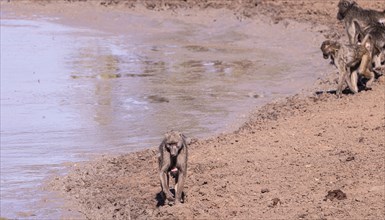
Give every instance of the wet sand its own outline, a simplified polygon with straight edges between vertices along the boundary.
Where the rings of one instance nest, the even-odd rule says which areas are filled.
[[[157,176],[156,147],[135,153],[112,157],[107,157],[84,164],[73,164],[69,175],[57,177],[51,182],[50,187],[61,192],[73,205],[71,210],[82,213],[86,219],[137,219],[148,218],[171,219],[192,219],[232,218],[247,219],[255,218],[270,219],[286,218],[325,219],[380,219],[384,217],[385,189],[383,174],[385,170],[384,158],[385,106],[384,77],[379,78],[371,91],[363,91],[356,95],[347,94],[338,100],[333,94],[324,93],[316,95],[314,93],[335,89],[335,72],[329,73],[319,73],[321,78],[309,90],[297,95],[259,107],[255,112],[250,115],[250,120],[234,132],[203,140],[196,140],[190,145],[189,166],[186,187],[186,203],[180,206],[170,206],[156,207],[158,200],[157,194],[160,189]],[[312,1],[283,2],[263,1],[255,7],[232,8],[241,19],[256,19],[260,16],[272,17],[271,24],[292,22],[284,19],[313,22],[315,30],[328,37],[345,39],[344,31],[335,18],[336,10],[336,2]],[[346,193],[346,197],[324,199],[330,190],[339,190]],[[360,5],[379,9],[380,1],[358,1]],[[139,10],[115,6],[115,10]],[[320,24],[329,26],[331,30],[319,29]],[[327,64],[320,55],[320,62]],[[209,19],[201,15],[198,19]]]

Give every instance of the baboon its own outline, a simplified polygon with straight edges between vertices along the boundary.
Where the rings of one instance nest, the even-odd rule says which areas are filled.
[[[324,41],[321,46],[321,50],[325,59],[327,59],[330,57],[333,63],[337,68],[339,72],[339,77],[337,89],[336,93],[340,97],[344,83],[345,81],[348,85],[348,86],[353,93],[358,93],[357,81],[358,83],[358,78],[357,74],[366,78],[369,79],[366,84],[366,87],[369,88],[374,79],[374,73],[370,69],[371,62],[372,58],[370,45],[372,45],[370,42],[371,38],[370,35],[366,35],[361,45],[356,44],[352,44],[344,45],[338,42],[329,40]],[[358,68],[355,67],[359,64]]]
[[[175,204],[179,204],[183,200],[182,196],[184,184],[187,172],[187,163],[188,155],[187,138],[181,133],[173,130],[166,133],[164,138],[162,142],[159,147],[159,155],[158,159],[160,172],[159,173],[162,191],[162,195],[165,201],[171,204],[171,202],[175,201]],[[169,187],[169,181],[170,175],[175,178],[175,199],[174,199]]]
[[[373,61],[375,64],[375,70],[379,70],[384,68],[381,64],[381,58],[385,53],[385,26],[379,23],[373,23],[364,29],[361,29],[360,24],[359,26],[358,22],[354,21],[354,25],[357,32],[354,38],[355,38],[356,42],[360,43],[362,40],[364,36],[369,35],[371,36],[372,42],[373,43],[372,47],[372,51]]]
[[[368,9],[364,9],[357,5],[356,1],[350,0],[341,0],[338,4],[338,8],[337,19],[342,21],[343,20],[347,34],[349,39],[349,43],[354,44],[354,37],[356,34],[355,25],[354,27],[353,21],[358,22],[359,26],[364,29],[372,23],[385,23],[385,10],[381,12],[379,11]]]

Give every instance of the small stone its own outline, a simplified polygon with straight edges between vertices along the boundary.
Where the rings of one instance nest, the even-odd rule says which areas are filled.
[[[325,196],[324,201],[331,200],[329,201],[333,201],[335,199],[339,200],[343,200],[347,198],[346,194],[339,189],[336,190],[328,191],[328,194]]]
[[[355,157],[354,156],[350,156],[345,160],[347,161],[351,161],[355,159]]]
[[[281,204],[281,200],[278,198],[273,198],[272,201],[272,205],[275,206],[279,204]]]

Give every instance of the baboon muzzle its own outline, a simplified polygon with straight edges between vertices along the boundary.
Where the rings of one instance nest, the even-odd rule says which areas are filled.
[[[344,15],[341,13],[337,13],[337,19],[341,21],[342,20],[344,19]]]
[[[172,157],[176,157],[178,154],[178,148],[175,146],[173,146],[172,148],[171,146],[170,153]]]

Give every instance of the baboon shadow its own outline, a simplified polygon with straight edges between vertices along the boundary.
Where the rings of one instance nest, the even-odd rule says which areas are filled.
[[[358,81],[358,92],[370,90],[372,89],[365,86],[368,80],[368,79],[363,78]],[[327,94],[336,94],[336,90],[329,90],[327,91],[319,91],[315,92],[316,95]],[[346,95],[350,94],[354,94],[349,88],[345,88],[342,92],[342,94]],[[376,79],[378,78],[377,76]]]
[[[165,205],[172,205],[172,203],[170,204],[166,204],[166,200],[164,199],[165,197],[164,198],[163,193],[162,191],[158,193],[157,193],[155,197],[156,201],[157,199],[157,203],[156,207],[164,206]],[[182,203],[186,202],[185,201],[185,194],[186,193],[182,192]],[[170,190],[174,197],[175,199],[175,189],[170,189]]]
[[[336,90],[329,90],[327,91],[316,91],[315,93],[316,95],[329,94],[336,94]],[[344,91],[343,92],[344,94]]]
[[[335,90],[330,90],[326,91],[316,91],[315,93],[316,95],[327,94],[337,94],[337,91]],[[342,92],[342,94],[346,95],[350,94],[354,94],[349,90],[351,89],[344,89]],[[360,92],[360,87],[359,90]]]
[[[163,194],[163,192],[159,192],[158,194],[157,192],[155,199],[157,200],[157,204],[156,207],[164,206],[165,204],[165,200]]]

